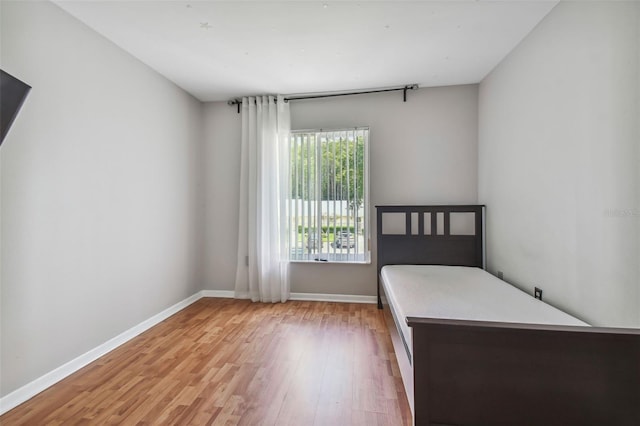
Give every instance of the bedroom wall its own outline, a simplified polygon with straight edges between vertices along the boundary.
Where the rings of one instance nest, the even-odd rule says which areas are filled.
[[[201,218],[199,149],[201,145],[201,103],[49,2],[16,2],[0,1],[1,21],[0,67],[34,87],[0,150],[2,217],[0,397],[5,395],[201,290],[199,233]]]
[[[476,203],[477,196],[477,85],[422,89],[408,92],[408,102],[402,103],[402,93],[377,94],[291,102],[292,129],[326,129],[365,126],[370,126],[370,186],[372,230],[375,230],[375,204],[431,203]],[[222,103],[205,104],[206,186],[207,233],[205,274],[208,289],[234,290],[237,243],[238,199],[237,176],[239,172],[240,150],[240,117],[234,108]],[[291,291],[298,293],[376,295],[375,236],[373,232],[373,263],[369,265],[294,263],[291,269]]]
[[[545,300],[595,325],[640,327],[640,232],[640,151],[639,146],[640,2],[561,2],[479,86],[479,201],[488,205],[488,264],[491,271],[503,271],[505,279],[530,293],[536,285],[543,289]]]
[[[206,259],[204,266],[205,288],[211,290],[233,290],[235,281],[239,214],[239,190],[241,135],[241,118],[236,109],[224,102],[203,103],[204,131],[204,158],[207,166],[204,171],[205,175],[205,247]]]

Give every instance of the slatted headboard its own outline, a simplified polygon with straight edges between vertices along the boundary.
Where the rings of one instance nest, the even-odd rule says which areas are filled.
[[[484,205],[394,206],[377,206],[377,241],[378,307],[382,307],[380,295],[380,271],[384,265],[403,264],[463,266],[485,267],[484,238]]]

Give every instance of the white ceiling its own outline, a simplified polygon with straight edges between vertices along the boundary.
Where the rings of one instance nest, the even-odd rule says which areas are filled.
[[[423,87],[476,83],[482,80],[534,27],[555,5],[558,1],[292,1],[142,1],[77,1],[55,0],[56,4],[202,101],[219,101],[246,95],[269,93],[292,94],[388,87],[416,83]]]

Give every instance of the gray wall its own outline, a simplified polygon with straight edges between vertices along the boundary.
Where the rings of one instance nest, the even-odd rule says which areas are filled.
[[[409,101],[403,104],[401,93],[380,94],[291,102],[292,129],[327,129],[361,126],[370,126],[370,181],[371,215],[375,214],[375,204],[397,204],[476,203],[477,196],[477,85],[470,85],[417,90],[408,93]],[[208,289],[232,290],[234,285],[237,243],[238,193],[237,181],[240,150],[240,118],[235,109],[223,103],[205,104],[205,135],[207,171],[206,206],[208,222],[206,246],[207,262],[205,275]],[[376,295],[376,272],[374,255],[372,265],[296,263],[291,266],[291,292],[366,295]],[[375,217],[372,216],[372,246],[375,254]]]
[[[479,108],[479,201],[488,205],[488,249],[490,270],[504,272],[504,278],[531,293],[534,285],[542,288],[547,301],[596,325],[640,327],[639,223],[640,217],[639,140],[640,58],[639,27],[640,2],[561,2],[480,85]]]
[[[5,395],[201,290],[198,231],[201,227],[199,184],[202,104],[49,2],[1,2],[1,68],[31,84],[33,89],[0,150],[2,217],[1,324],[0,395]]]
[[[239,214],[240,163],[241,141],[241,117],[236,108],[221,102],[203,104],[204,128],[204,156],[206,165],[205,172],[205,214],[206,220],[204,228],[206,261],[204,265],[205,288],[212,290],[233,290],[235,281]]]

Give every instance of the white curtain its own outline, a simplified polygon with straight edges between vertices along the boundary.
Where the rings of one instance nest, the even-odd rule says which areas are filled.
[[[249,298],[255,302],[285,302],[289,297],[290,289],[289,280],[287,205],[289,178],[289,152],[288,137],[290,130],[290,117],[289,106],[280,95],[276,100],[273,96],[243,97],[242,106],[242,134],[240,190],[240,208],[238,242],[238,256],[235,287],[235,298]]]

